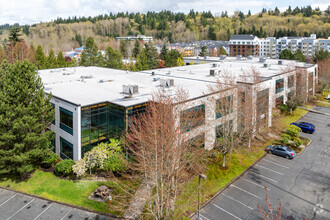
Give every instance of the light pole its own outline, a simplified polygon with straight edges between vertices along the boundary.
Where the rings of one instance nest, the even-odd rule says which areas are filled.
[[[201,183],[201,178],[205,179],[206,181],[207,177],[205,174],[199,174],[199,183],[198,198],[198,205],[197,218],[195,219],[200,220],[200,199]]]

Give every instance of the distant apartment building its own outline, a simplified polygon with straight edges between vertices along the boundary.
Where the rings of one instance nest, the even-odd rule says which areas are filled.
[[[244,57],[251,56],[259,56],[260,54],[260,40],[258,37],[251,35],[233,35],[230,40],[229,42],[230,52],[230,56],[240,56]]]
[[[137,39],[145,41],[143,42],[148,42],[153,40],[153,37],[152,36],[138,35],[136,36],[130,36],[116,37],[117,40],[133,40]]]

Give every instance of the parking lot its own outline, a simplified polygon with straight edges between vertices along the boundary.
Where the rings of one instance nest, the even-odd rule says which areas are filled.
[[[112,218],[106,216],[98,215],[98,214],[67,206],[54,202],[33,197],[27,195],[4,189],[0,188],[0,220],[39,220],[43,219],[48,220],[68,220],[66,219],[75,220],[81,219],[88,220],[107,220]]]
[[[310,112],[298,121],[312,122],[316,127],[315,134],[309,134],[301,133],[301,136],[307,137],[312,140],[311,145],[305,149],[303,153],[292,160],[269,154],[257,163],[241,177],[205,206],[201,211],[201,218],[207,220],[230,219],[261,219],[257,206],[259,203],[264,209],[266,204],[265,201],[266,192],[264,186],[268,188],[272,205],[276,208],[281,200],[282,206],[282,215],[283,219],[315,219],[330,219],[330,116],[327,116]],[[330,108],[316,107],[315,110],[330,113]]]

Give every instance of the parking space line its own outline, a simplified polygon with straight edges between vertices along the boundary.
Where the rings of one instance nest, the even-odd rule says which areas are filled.
[[[287,169],[291,169],[289,167],[276,163],[266,159],[261,160],[263,161],[267,161],[268,162],[276,165]]]
[[[243,180],[251,183],[262,188],[265,188],[265,186],[263,186],[254,182],[244,178],[240,178]],[[268,189],[269,191],[271,190],[269,189]]]
[[[229,186],[232,186],[244,192],[253,196],[257,198],[262,199],[262,198],[247,191],[241,188],[236,186],[237,185],[232,184]]]
[[[222,195],[226,196],[227,197],[240,204],[252,210],[253,210],[253,208],[247,205],[246,205],[243,203],[227,195],[223,193]]]
[[[211,220],[201,214],[199,215],[206,220]]]
[[[36,199],[34,197],[33,199],[21,208],[17,211],[11,216],[8,218],[6,219],[9,220],[10,219],[15,215],[22,210],[32,202]]]
[[[40,217],[43,213],[51,207],[53,203],[52,203],[44,210],[36,217],[33,219],[35,220]]]
[[[227,211],[215,204],[211,203],[211,204],[221,210],[234,217],[239,220],[243,220],[241,219],[235,215]]]
[[[1,207],[3,205],[13,198],[18,194],[16,192],[14,195],[1,204],[0,205]]]
[[[277,181],[272,179],[268,177],[266,177],[260,174],[258,174],[251,170],[250,172],[254,173],[253,174],[264,178],[274,182],[275,183],[277,183]]]
[[[71,208],[60,220],[63,220],[72,210]]]
[[[280,175],[284,175],[284,174],[273,170],[263,166],[256,164],[254,165],[257,166],[267,170],[271,171]]]

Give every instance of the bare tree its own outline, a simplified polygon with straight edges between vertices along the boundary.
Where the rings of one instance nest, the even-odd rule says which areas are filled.
[[[170,94],[164,89],[160,89],[152,98],[146,112],[130,120],[130,127],[127,136],[128,145],[133,158],[132,169],[141,174],[142,178],[146,184],[150,185],[149,189],[152,189],[151,199],[146,208],[153,218],[158,219],[169,218],[173,212],[175,204],[179,191],[179,185],[188,179],[189,176],[200,172],[198,164],[196,161],[197,155],[200,156],[196,148],[190,148],[192,142],[186,140],[185,135],[186,131],[200,124],[192,111],[188,111],[185,115],[181,112],[184,108],[184,102],[187,97],[187,93],[181,90],[176,92],[176,97]],[[189,124],[188,121],[183,119],[189,119]]]
[[[324,94],[324,89],[328,88],[329,90],[330,88],[330,58],[328,58],[326,59],[320,60],[318,63],[318,76],[319,82],[322,88],[323,96]]]

